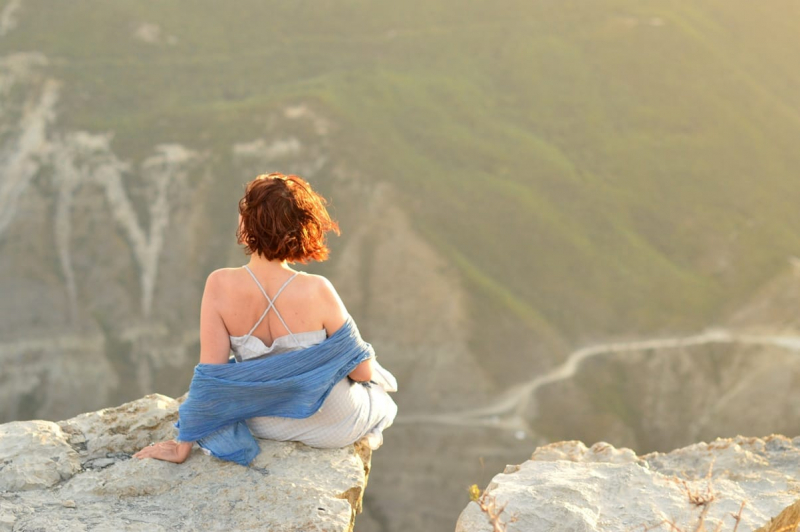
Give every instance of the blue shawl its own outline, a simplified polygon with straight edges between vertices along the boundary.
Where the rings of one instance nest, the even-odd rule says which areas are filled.
[[[231,357],[227,364],[198,364],[195,368],[187,399],[179,408],[179,421],[173,425],[179,429],[177,440],[187,442],[196,441],[216,457],[246,465],[260,452],[259,447],[244,420],[259,416],[276,416],[292,418],[307,418],[319,409],[336,384],[354,370],[356,366],[374,355],[374,350],[370,344],[363,341],[352,317],[348,316],[343,326],[321,343],[308,347],[238,364]]]

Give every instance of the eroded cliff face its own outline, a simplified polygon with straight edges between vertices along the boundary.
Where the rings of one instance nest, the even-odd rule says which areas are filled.
[[[13,422],[0,425],[0,531],[54,530],[165,531],[183,529],[197,530],[352,531],[356,515],[360,513],[370,467],[371,451],[360,444],[333,450],[312,449],[301,444],[259,440],[262,452],[247,468],[203,454],[196,446],[184,464],[131,458],[131,454],[151,442],[172,439],[179,401],[154,393],[121,406],[84,414],[57,423],[43,420]]]
[[[480,498],[468,505],[459,518],[455,532],[539,532],[568,530],[573,532],[648,530],[754,530],[767,524],[800,498],[800,439],[773,435],[763,438],[739,437],[695,444],[667,453],[655,453],[639,456],[629,449],[619,448],[600,442],[588,448],[580,441],[559,442],[536,448],[530,460],[519,465],[507,466],[504,472],[495,476]],[[795,519],[794,526],[783,530],[794,530],[799,522]]]

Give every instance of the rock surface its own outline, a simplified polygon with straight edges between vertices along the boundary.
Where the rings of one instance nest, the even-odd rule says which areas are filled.
[[[352,531],[356,514],[360,512],[370,464],[370,450],[358,444],[340,449],[313,449],[301,444],[259,440],[262,452],[248,467],[218,460],[195,449],[182,465],[149,459],[131,459],[131,454],[151,442],[174,438],[174,424],[181,401],[154,393],[132,402],[54,423],[41,420],[0,424],[0,531],[82,531],[254,530],[339,532]]]
[[[736,516],[740,516],[739,531],[751,531],[765,525],[800,498],[800,437],[791,439],[776,434],[763,438],[738,437],[696,444],[666,453],[654,453],[638,456],[629,449],[617,449],[601,441],[588,448],[579,441],[559,442],[537,448],[529,461],[519,465],[507,466],[504,472],[495,476],[479,500],[468,504],[458,520],[456,532],[529,532],[562,531],[695,530],[702,519],[707,530],[733,530],[736,525]]]

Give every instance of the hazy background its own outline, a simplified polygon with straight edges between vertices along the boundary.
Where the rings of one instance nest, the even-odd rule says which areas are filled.
[[[0,1],[0,422],[35,418],[62,419],[157,392],[175,397],[186,392],[198,354],[199,304],[205,277],[215,269],[247,262],[235,242],[236,205],[245,182],[266,171],[301,174],[328,197],[342,230],[328,262],[305,268],[330,278],[383,364],[398,376],[400,416],[375,457],[358,532],[450,531],[468,499],[467,486],[485,483],[507,463],[522,463],[540,443],[564,439],[603,440],[644,453],[722,436],[800,433],[800,232],[800,2],[784,0],[429,1],[54,1]]]

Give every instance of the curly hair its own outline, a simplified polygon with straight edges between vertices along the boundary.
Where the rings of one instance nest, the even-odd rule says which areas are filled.
[[[246,184],[245,194],[239,202],[241,221],[236,233],[238,243],[243,244],[247,255],[255,253],[269,260],[278,259],[293,263],[297,262],[306,263],[312,260],[321,262],[327,259],[329,254],[325,234],[330,231],[340,234],[338,225],[330,216],[326,209],[327,201],[312,189],[308,182],[298,176],[271,173],[260,175]]]

